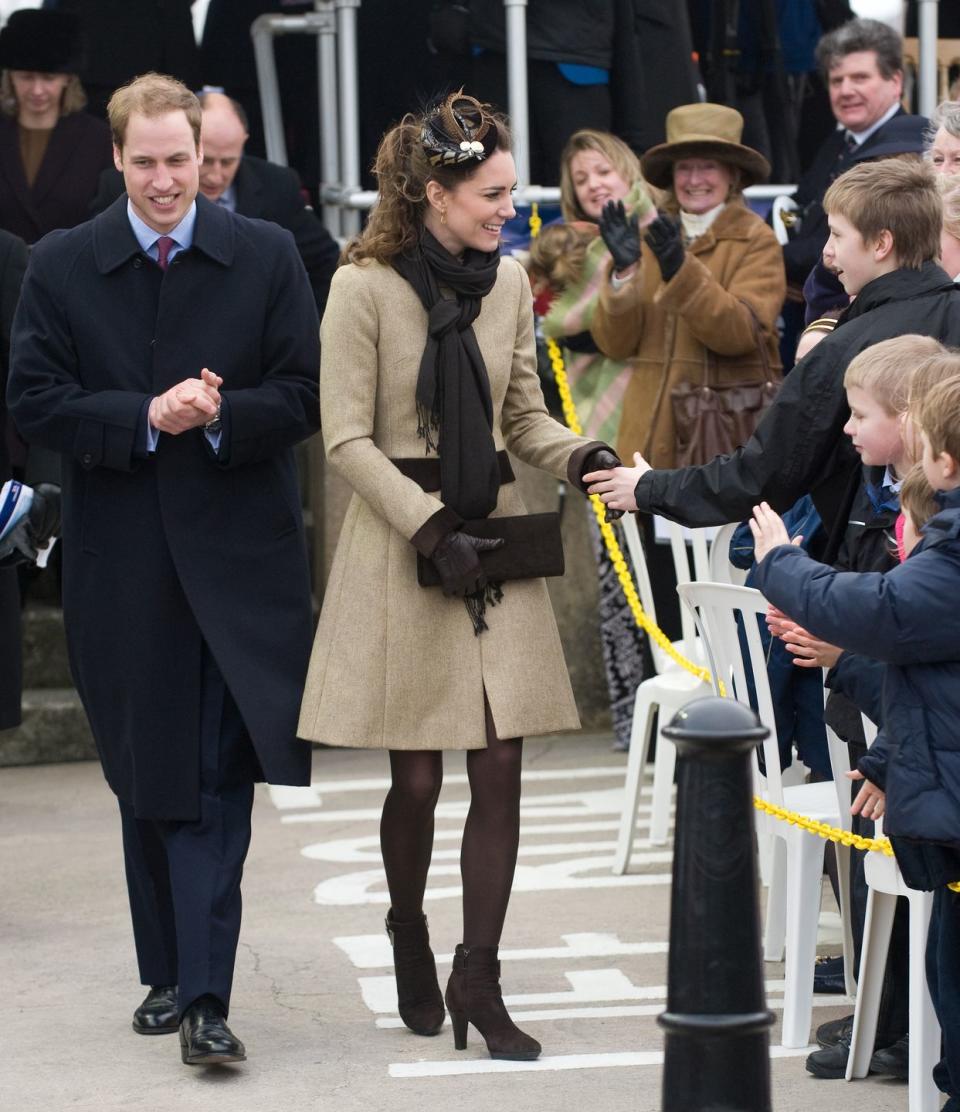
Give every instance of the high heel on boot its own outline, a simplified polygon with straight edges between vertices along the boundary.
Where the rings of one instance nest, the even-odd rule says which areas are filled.
[[[473,947],[469,949],[458,943],[454,957],[453,970],[447,985],[445,1000],[453,1028],[455,1047],[459,1051],[466,1048],[468,1023],[472,1023],[484,1038],[491,1058],[500,1060],[527,1061],[536,1059],[541,1053],[541,1045],[518,1028],[511,1019],[503,1003],[500,982],[500,966],[497,947]]]
[[[385,921],[386,929],[392,945],[397,989],[399,1015],[406,1026],[417,1035],[432,1036],[438,1034],[443,1025],[445,1015],[443,997],[439,986],[434,956],[430,947],[427,920],[424,914],[409,922],[399,922],[395,920],[391,909]]]

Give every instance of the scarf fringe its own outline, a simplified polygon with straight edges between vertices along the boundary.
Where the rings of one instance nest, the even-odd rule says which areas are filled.
[[[435,408],[429,411],[417,403],[417,415],[418,419],[417,436],[425,441],[425,454],[434,453],[439,455],[439,434],[440,424],[439,415]]]
[[[489,628],[485,620],[485,615],[487,606],[493,607],[503,600],[502,585],[498,582],[489,582],[486,586],[478,591],[464,597],[464,602],[472,623],[475,636],[478,636]]]

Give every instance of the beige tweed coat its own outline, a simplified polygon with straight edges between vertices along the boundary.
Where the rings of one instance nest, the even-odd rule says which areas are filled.
[[[486,692],[498,737],[507,738],[578,728],[579,721],[546,584],[543,579],[506,582],[502,602],[487,609],[488,630],[476,637],[463,600],[418,586],[413,536],[442,506],[438,493],[428,493],[391,463],[392,458],[424,457],[424,440],[418,437],[415,388],[426,337],[427,315],[412,287],[389,266],[369,262],[342,266],[334,276],[322,327],[321,410],[326,457],[355,490],[346,512],[326,590],[301,709],[298,736],[332,745],[397,749],[472,749],[486,746],[484,696]],[[494,286],[473,326],[490,378],[496,446],[562,479],[570,462],[596,444],[573,435],[546,412],[536,371],[531,295],[526,274],[516,259],[503,257]],[[502,484],[494,516],[526,513],[516,483]]]

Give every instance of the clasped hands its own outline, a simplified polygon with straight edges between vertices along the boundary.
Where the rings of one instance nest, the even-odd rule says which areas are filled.
[[[640,453],[633,453],[634,467],[621,466],[613,468],[596,470],[582,475],[582,482],[587,485],[587,493],[598,495],[608,511],[620,511],[614,514],[608,513],[608,519],[626,512],[637,512],[638,506],[635,497],[635,489],[641,477],[652,469]]]
[[[197,427],[202,427],[218,416],[220,402],[220,390],[223,378],[204,367],[199,377],[182,381],[150,401],[148,417],[151,426],[161,432],[176,435]]]

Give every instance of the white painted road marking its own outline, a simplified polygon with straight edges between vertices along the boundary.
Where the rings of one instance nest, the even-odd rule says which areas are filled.
[[[662,1066],[664,1058],[663,1051],[626,1052],[542,1057],[532,1062],[517,1062],[495,1061],[487,1058],[462,1061],[424,1061],[413,1063],[394,1063],[389,1066],[389,1076],[396,1078],[416,1078],[491,1073],[553,1071],[604,1068]],[[788,1048],[778,1046],[770,1048],[770,1059],[797,1057],[808,1054],[814,1047]]]

